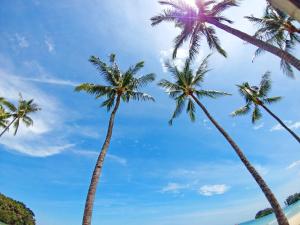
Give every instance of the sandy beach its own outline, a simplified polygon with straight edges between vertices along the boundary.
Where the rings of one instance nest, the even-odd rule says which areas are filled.
[[[290,225],[300,225],[300,213],[297,214],[293,216],[289,219]]]

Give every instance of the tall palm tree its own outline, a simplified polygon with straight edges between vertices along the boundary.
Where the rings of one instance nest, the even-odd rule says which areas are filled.
[[[205,90],[201,89],[205,74],[208,72],[208,58],[205,58],[194,75],[192,71],[189,60],[185,63],[185,67],[181,70],[167,62],[166,67],[172,75],[174,79],[174,82],[169,81],[164,79],[159,82],[159,86],[163,87],[172,99],[176,100],[176,107],[170,122],[179,115],[187,104],[186,110],[193,122],[195,119],[195,103],[201,108],[204,113],[217,129],[224,137],[232,147],[247,169],[256,181],[273,208],[278,221],[279,225],[287,225],[289,224],[276,198],[266,183],[256,169],[251,164],[235,141],[230,136],[213,117],[199,99],[206,97],[214,98],[219,96],[226,95],[226,93],[217,91]]]
[[[254,35],[255,37],[273,45],[277,46],[285,51],[290,53],[294,49],[295,45],[300,43],[300,28],[297,28],[294,24],[295,20],[291,17],[279,10],[275,9],[269,5],[268,5],[262,18],[258,18],[253,16],[247,16],[246,18],[250,21],[256,24],[259,28]],[[293,71],[291,65],[285,60],[281,58],[281,67],[286,74],[293,77]],[[254,58],[259,55],[264,51],[262,48],[258,48],[255,53]]]
[[[0,97],[0,127],[5,128],[7,126],[9,117],[11,116],[9,112],[8,113],[7,109],[10,111],[14,111],[16,109],[14,105],[4,98],[2,97]]]
[[[252,123],[254,123],[262,117],[262,113],[260,111],[260,106],[265,110],[280,124],[300,143],[300,137],[295,133],[277,116],[265,105],[278,102],[281,98],[280,96],[274,97],[268,97],[269,92],[271,89],[271,85],[270,72],[266,72],[262,77],[259,87],[255,86],[251,86],[247,81],[241,85],[237,85],[239,89],[240,94],[245,98],[246,105],[235,111],[231,114],[233,116],[244,115],[250,112],[253,106],[252,119]]]
[[[275,55],[292,65],[300,71],[300,60],[287,52],[279,48],[227,25],[222,22],[232,23],[232,21],[223,16],[222,13],[227,9],[233,6],[237,6],[236,0],[222,0],[221,2],[217,2],[214,0],[197,0],[195,1],[197,8],[188,4],[182,0],[171,0],[167,1],[159,1],[160,4],[170,6],[158,15],[151,18],[152,24],[153,26],[159,24],[164,21],[169,22],[174,22],[176,27],[180,27],[181,32],[175,39],[175,46],[173,54],[174,59],[176,56],[177,49],[182,46],[184,42],[190,39],[189,52],[190,60],[198,53],[200,45],[201,39],[204,35],[210,48],[215,49],[226,57],[226,53],[220,46],[219,40],[213,27],[214,26],[231,34],[241,39]]]
[[[135,78],[136,74],[144,67],[144,62],[138,62],[135,66],[131,67],[123,73],[119,68],[115,60],[115,54],[110,54],[110,64],[108,65],[100,59],[94,56],[91,57],[89,61],[96,66],[99,71],[101,76],[105,79],[107,85],[86,83],[80,85],[75,88],[76,91],[84,91],[95,96],[96,99],[104,97],[106,101],[103,101],[102,106],[107,108],[108,112],[113,109],[111,113],[106,137],[94,169],[86,200],[82,225],[90,225],[92,216],[93,206],[98,182],[101,174],[104,161],[111,140],[113,129],[115,116],[119,107],[121,100],[124,102],[128,102],[131,100],[154,101],[153,97],[140,91],[141,88],[147,85],[155,79],[155,75],[152,73]]]
[[[12,117],[12,119],[10,122],[4,129],[0,135],[0,137],[7,131],[8,131],[11,126],[15,127],[14,128],[14,135],[16,135],[20,124],[20,122],[23,122],[24,123],[26,127],[32,126],[33,125],[33,121],[31,117],[28,115],[34,113],[40,110],[40,109],[37,104],[33,103],[34,100],[32,99],[28,101],[24,100],[21,94],[20,94],[17,108],[13,107],[11,107],[10,117]]]

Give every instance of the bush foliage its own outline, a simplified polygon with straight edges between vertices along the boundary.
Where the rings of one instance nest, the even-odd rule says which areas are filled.
[[[255,219],[259,219],[260,218],[268,215],[272,213],[273,213],[273,209],[271,208],[267,208],[263,210],[261,210],[256,214]]]
[[[290,196],[286,199],[285,204],[288,206],[293,204],[300,200],[300,193],[296,193]]]
[[[0,221],[7,224],[12,225],[35,225],[35,216],[33,212],[28,208],[26,206],[23,202],[16,201],[2,194],[0,194]]]

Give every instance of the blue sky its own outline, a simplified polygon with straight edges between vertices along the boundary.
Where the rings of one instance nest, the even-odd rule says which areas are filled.
[[[152,72],[157,73],[157,80],[168,77],[160,63],[171,54],[172,41],[178,31],[169,24],[151,28],[149,18],[159,12],[160,7],[156,1],[128,0],[93,0],[89,1],[77,0],[46,1],[38,0],[2,0],[0,14],[0,95],[15,101],[20,91],[27,98],[33,98],[44,109],[34,116],[35,124],[29,129],[21,128],[17,137],[7,134],[0,141],[0,192],[24,202],[35,212],[38,225],[80,225],[85,198],[93,167],[105,134],[109,115],[92,96],[73,92],[74,85],[84,82],[102,82],[96,70],[88,61],[89,55],[96,55],[104,59],[112,52],[117,53],[118,61],[124,70],[138,61],[145,60],[144,74]],[[175,105],[154,83],[145,90],[156,98],[156,103],[138,103],[122,104],[116,119],[116,124],[111,145],[97,194],[93,219],[93,225],[139,224],[150,225],[191,225],[208,224],[212,225],[233,224],[253,218],[257,211],[269,205],[255,183],[227,143],[198,109],[196,123],[190,123],[185,114],[175,121],[173,127],[169,127],[167,122]],[[218,32],[224,47],[229,52],[229,58],[225,59],[214,53],[209,66],[214,69],[207,75],[205,87],[229,92],[234,95],[216,100],[203,99],[203,103],[239,144],[256,168],[261,172],[281,203],[290,194],[299,191],[300,162],[299,145],[265,113],[263,119],[253,127],[248,116],[232,119],[228,114],[243,104],[234,85],[245,81],[258,83],[262,74],[271,69],[273,82],[272,94],[284,96],[283,100],[270,108],[296,131],[300,133],[300,107],[299,72],[295,73],[296,79],[287,78],[279,69],[279,60],[268,53],[251,63],[254,47],[222,32]],[[262,15],[264,0],[242,1],[240,8],[228,10],[227,15],[236,22],[234,26],[252,34],[255,28],[243,19],[243,15]],[[179,58],[176,63],[180,64],[186,55],[186,49],[179,51]],[[199,58],[209,53],[204,41]]]

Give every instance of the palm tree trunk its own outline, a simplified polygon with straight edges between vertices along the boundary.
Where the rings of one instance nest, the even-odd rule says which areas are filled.
[[[289,223],[278,202],[274,195],[266,183],[257,171],[251,164],[242,151],[232,138],[229,135],[217,122],[210,114],[203,104],[193,95],[190,96],[194,99],[194,100],[204,112],[209,119],[214,125],[221,133],[229,143],[235,151],[240,159],[243,163],[247,169],[256,181],[257,183],[260,187],[269,202],[273,209],[277,219],[279,225],[289,225]]]
[[[217,20],[209,18],[207,18],[207,22],[241,39],[256,46],[257,47],[269,52],[277,56],[283,60],[294,66],[297,70],[300,70],[300,60],[295,57],[292,55],[282,50],[281,49],[270,44],[258,39],[243,32],[226,25],[217,21]]]
[[[1,132],[0,137],[2,137],[2,136],[10,127],[15,121],[17,118],[16,116],[9,124],[9,125],[5,127],[5,129]]]
[[[92,177],[87,196],[85,206],[82,225],[91,225],[91,221],[93,209],[94,201],[95,198],[97,185],[99,180],[104,162],[105,157],[109,146],[112,135],[114,123],[115,115],[119,106],[120,102],[120,94],[117,98],[115,106],[112,112],[110,117],[109,124],[105,141],[102,147],[101,151],[94,169]]]
[[[276,121],[277,119],[277,122],[283,126],[300,144],[300,137],[288,127],[285,123],[270,110],[263,104],[260,105],[263,107]]]

